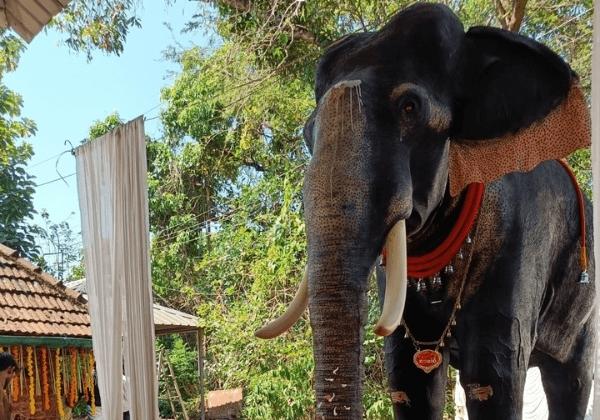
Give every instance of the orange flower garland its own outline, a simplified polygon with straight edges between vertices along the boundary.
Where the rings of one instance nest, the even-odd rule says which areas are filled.
[[[27,366],[28,381],[29,403],[29,411],[31,415],[34,415],[36,411],[35,404],[35,386],[34,377],[33,354],[33,346],[26,346],[26,350],[27,358],[26,362]]]
[[[20,394],[20,374],[19,376],[18,374],[13,377],[12,382],[12,398],[13,402],[17,402],[19,400]],[[19,346],[15,346],[17,345],[11,347],[11,353],[15,360],[19,361],[20,355]]]
[[[61,367],[60,350],[61,349],[57,348],[55,354],[55,386],[56,398],[57,410],[61,420],[65,415],[62,398],[61,381]]]
[[[94,368],[94,356],[92,351],[90,351],[89,356],[89,363],[88,380],[90,385],[89,390],[90,388],[90,396],[91,402],[90,404],[92,417],[96,415],[95,397],[94,386],[93,374]]]
[[[48,375],[49,374],[48,365],[48,356],[46,347],[41,347],[42,371],[42,379],[41,377],[42,386],[43,408],[46,412],[50,410],[50,406],[49,387],[50,387]]]
[[[74,347],[69,348],[70,358],[70,375],[69,392],[68,407],[74,407],[76,403],[77,393],[77,352]]]
[[[82,363],[81,368],[81,381],[83,389],[83,394],[86,402],[89,403],[90,400],[89,395],[89,388],[88,378],[89,376],[87,372],[89,365],[87,361],[87,353],[82,348],[80,351],[80,363]]]

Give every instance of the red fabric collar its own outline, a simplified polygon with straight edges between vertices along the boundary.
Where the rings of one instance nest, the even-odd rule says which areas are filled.
[[[421,278],[433,276],[441,271],[446,266],[452,262],[452,260],[459,251],[466,239],[476,219],[480,209],[485,189],[484,183],[472,183],[467,187],[466,196],[458,218],[447,238],[437,247],[429,253],[418,256],[408,256],[408,276],[414,278]]]
[[[451,263],[465,241],[477,217],[482,201],[485,188],[483,183],[472,183],[467,188],[465,199],[458,218],[448,236],[438,247],[426,254],[418,256],[408,256],[408,276],[414,278],[419,278],[430,277],[439,273],[443,268]],[[382,264],[385,265],[386,253],[385,248],[382,253]]]
[[[485,187],[483,183],[471,183],[467,188],[465,200],[458,218],[449,235],[437,248],[426,254],[418,256],[408,256],[408,277],[415,278],[431,277],[441,272],[443,268],[450,264],[459,251],[469,234],[479,212],[483,198]],[[577,196],[579,209],[580,237],[580,265],[582,270],[586,271],[588,267],[586,243],[586,229],[584,199],[575,176],[568,164],[563,160],[558,160],[572,180]],[[384,248],[382,255],[383,259],[382,263],[385,265],[386,252]]]

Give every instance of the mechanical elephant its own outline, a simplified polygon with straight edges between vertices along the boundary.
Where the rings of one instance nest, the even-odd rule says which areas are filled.
[[[447,6],[421,3],[399,12],[378,32],[348,35],[331,45],[318,63],[315,92],[318,105],[303,129],[312,158],[305,174],[304,201],[308,246],[308,267],[292,308],[283,316],[257,333],[264,338],[278,334],[290,326],[308,304],[314,339],[316,418],[362,418],[363,337],[366,320],[366,292],[369,275],[377,270],[383,309],[375,332],[385,336],[385,361],[395,416],[399,419],[441,419],[448,363],[459,369],[471,419],[521,419],[523,389],[527,367],[539,365],[552,419],[583,419],[591,384],[594,346],[595,290],[591,252],[591,209],[562,158],[590,142],[589,113],[575,73],[557,54],[530,38],[490,27],[473,27],[467,31]]]

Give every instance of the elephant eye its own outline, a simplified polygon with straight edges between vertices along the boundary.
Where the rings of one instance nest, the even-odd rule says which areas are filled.
[[[398,106],[400,110],[404,116],[411,117],[417,115],[420,107],[419,99],[411,95],[403,97],[398,100]]]
[[[416,106],[414,102],[412,101],[406,101],[403,105],[403,113],[404,111],[407,115],[408,114],[412,113],[415,109]]]

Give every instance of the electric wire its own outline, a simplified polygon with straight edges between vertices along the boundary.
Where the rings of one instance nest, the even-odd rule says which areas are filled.
[[[37,161],[27,166],[28,169],[32,168],[37,167],[54,159],[58,158],[55,164],[56,169],[59,176],[58,178],[48,181],[40,183],[35,185],[35,187],[45,186],[65,179],[73,176],[77,173],[74,173],[64,176],[61,175],[57,168],[58,162],[63,155],[69,152],[73,153],[75,148],[71,144],[71,147],[60,152],[54,155],[39,161]],[[146,113],[147,114],[156,109],[162,105],[162,103],[158,103],[158,104],[148,109],[140,115],[143,115],[145,121],[149,121],[157,119],[160,117],[160,112],[158,115],[151,117],[146,117]],[[64,144],[71,143],[69,140],[66,140]],[[83,143],[88,139],[84,139],[79,143]]]
[[[64,179],[69,178],[77,174],[76,173],[76,172],[63,176],[59,177],[55,179],[38,184],[35,185],[35,187],[39,187],[51,184],[55,182],[63,180],[64,182]]]

